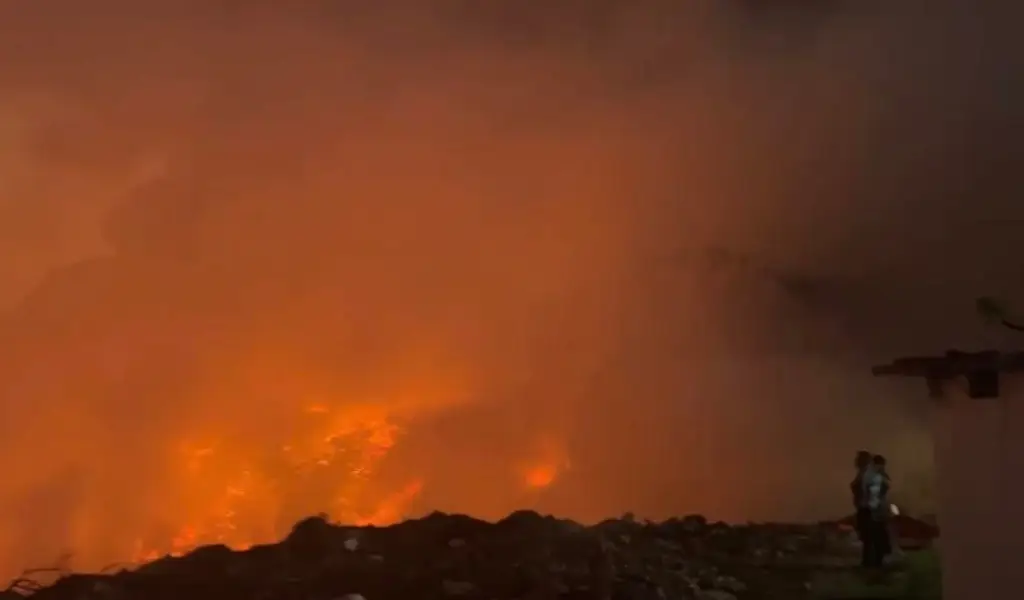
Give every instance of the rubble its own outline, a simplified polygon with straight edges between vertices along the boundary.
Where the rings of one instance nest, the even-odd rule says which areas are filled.
[[[732,526],[692,516],[656,523],[640,521],[629,515],[590,526],[522,510],[492,524],[466,516],[438,513],[386,527],[354,527],[332,524],[323,515],[302,520],[282,542],[236,551],[220,545],[200,547],[180,557],[167,557],[116,573],[67,575],[48,586],[10,588],[2,600],[29,596],[34,600],[401,600],[546,600],[713,600],[794,599],[806,594],[806,575],[830,561],[850,560],[856,551],[837,524],[801,525],[756,524]]]

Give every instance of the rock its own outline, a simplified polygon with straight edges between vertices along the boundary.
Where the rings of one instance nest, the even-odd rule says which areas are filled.
[[[715,588],[717,589],[735,593],[746,591],[747,587],[743,582],[734,577],[728,576],[717,576],[715,583]]]
[[[475,591],[478,588],[473,584],[469,582],[445,580],[442,583],[442,588],[446,596],[461,596],[469,594]]]

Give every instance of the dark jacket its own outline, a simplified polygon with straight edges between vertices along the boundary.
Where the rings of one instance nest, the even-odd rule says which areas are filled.
[[[866,467],[858,471],[850,486],[854,509],[863,509],[867,508],[867,488],[865,480],[866,476],[874,470],[870,467]]]

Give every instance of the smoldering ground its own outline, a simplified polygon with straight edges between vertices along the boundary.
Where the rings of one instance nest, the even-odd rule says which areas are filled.
[[[135,534],[205,496],[174,487],[172,449],[183,440],[216,436],[244,455],[286,442],[310,402],[382,407],[407,428],[377,474],[381,482],[425,481],[414,511],[438,508],[494,516],[525,504],[587,520],[628,510],[652,517],[688,511],[735,519],[826,517],[846,510],[847,464],[854,448],[884,450],[908,486],[929,471],[923,390],[870,379],[869,365],[897,354],[1014,342],[980,325],[970,311],[975,294],[1019,294],[1017,177],[1020,60],[1009,3],[697,2],[419,3],[291,2],[70,3],[54,1],[0,3],[0,236],[4,302],[3,510],[7,563],[47,560],[69,548],[93,562],[120,559]],[[525,491],[518,477],[524,463],[557,459],[564,472],[545,490]]]

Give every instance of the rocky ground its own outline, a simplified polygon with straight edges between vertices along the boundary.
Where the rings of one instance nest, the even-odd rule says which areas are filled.
[[[808,582],[816,572],[848,565],[855,551],[848,534],[837,525],[725,525],[694,516],[657,523],[641,522],[628,515],[590,527],[530,512],[517,512],[494,524],[464,516],[439,513],[387,527],[349,527],[331,524],[319,517],[303,520],[282,542],[235,552],[224,546],[205,546],[179,558],[167,557],[136,568],[115,573],[66,575],[47,587],[33,585],[28,576],[12,585],[0,600],[30,595],[33,600],[488,600],[518,599],[609,600],[796,600],[809,596]]]

